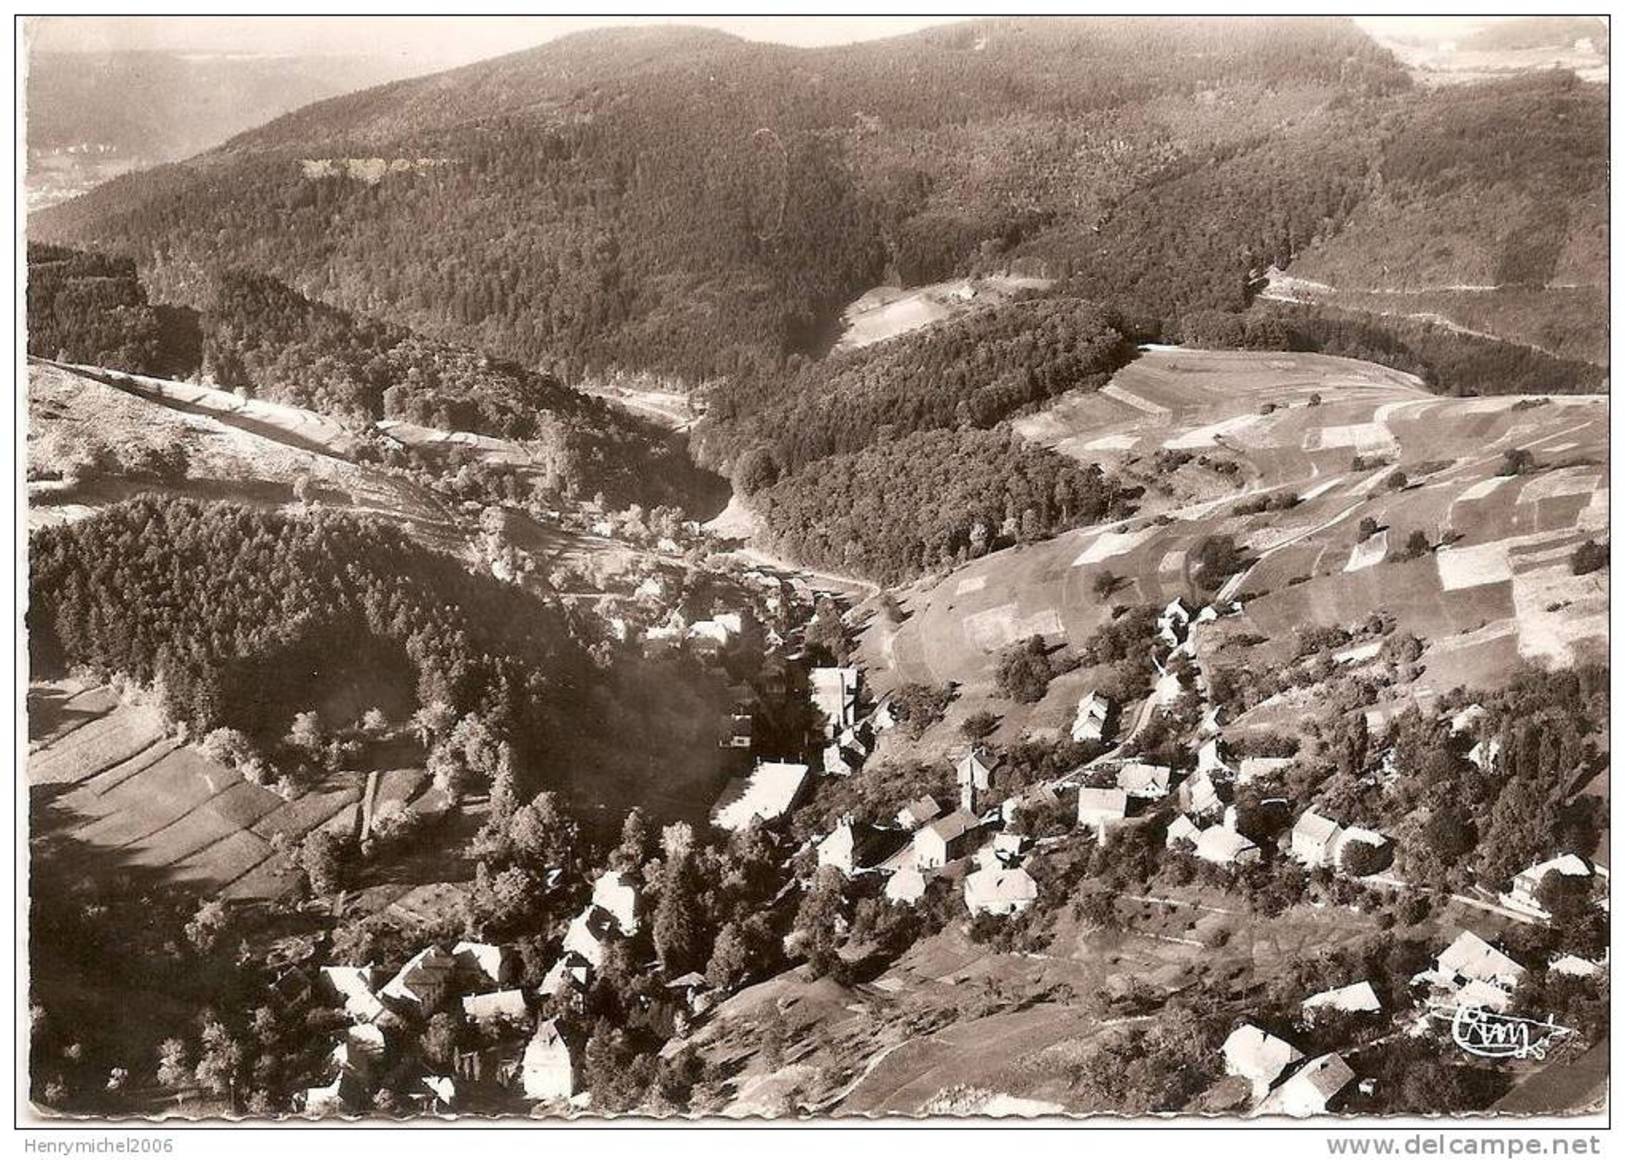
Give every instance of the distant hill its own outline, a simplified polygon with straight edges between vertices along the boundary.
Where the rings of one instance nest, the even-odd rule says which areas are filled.
[[[26,94],[29,204],[32,209],[71,197],[120,172],[189,157],[304,104],[396,78],[411,70],[399,60],[381,56],[310,56],[182,53],[155,51],[37,52],[29,54]]]
[[[603,369],[633,367],[701,379],[828,348],[845,305],[883,280],[918,283],[981,270],[1017,269],[1090,280],[1090,294],[1159,321],[1192,306],[1240,308],[1249,275],[1331,229],[1359,202],[1369,177],[1372,125],[1409,81],[1394,59],[1346,20],[1105,20],[972,22],[875,43],[803,51],[684,28],[603,31],[561,39],[538,49],[311,105],[185,164],[129,176],[31,219],[36,236],[108,247],[137,257],[160,295],[199,265],[223,260],[273,275],[313,298],[558,370],[567,381]]]

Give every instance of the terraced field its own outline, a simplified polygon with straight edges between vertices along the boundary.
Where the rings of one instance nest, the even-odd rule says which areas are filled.
[[[360,787],[319,790],[289,802],[166,736],[155,709],[120,702],[107,687],[63,680],[32,684],[28,697],[30,748],[28,762],[33,840],[56,840],[105,853],[122,872],[189,884],[226,898],[243,900],[278,898],[294,885],[270,843],[278,832],[293,843],[315,827],[354,828]]]
[[[1351,624],[1383,608],[1428,643],[1420,697],[1465,681],[1490,684],[1519,658],[1560,663],[1607,646],[1607,571],[1574,577],[1568,563],[1576,544],[1608,535],[1607,406],[1604,397],[1456,399],[1429,395],[1406,376],[1380,367],[1322,356],[1189,351],[1150,349],[1116,377],[1112,400],[1068,397],[1018,425],[1027,438],[1117,469],[1145,467],[1158,449],[1205,447],[1241,464],[1237,479],[1198,499],[1149,497],[1144,515],[993,554],[902,594],[908,618],[896,631],[877,624],[865,635],[865,658],[880,685],[910,680],[962,682],[970,705],[989,691],[993,657],[1008,641],[1033,633],[1077,645],[1109,615],[1109,604],[1161,603],[1196,591],[1190,552],[1206,535],[1230,534],[1255,562],[1223,589],[1245,606],[1226,630],[1269,638],[1248,655],[1248,664],[1277,663],[1302,625]],[[1239,500],[1283,493],[1300,497],[1290,510],[1237,515]],[[1419,529],[1433,546],[1450,537],[1451,545],[1402,562],[1402,546]],[[1064,708],[1050,699],[1011,723],[1049,726]],[[1506,451],[1528,450],[1535,464],[1526,475],[1501,476]],[[1094,595],[1093,580],[1106,569],[1121,579],[1109,600]],[[1369,516],[1382,530],[1368,540],[1358,527]],[[1394,469],[1406,472],[1405,486],[1395,488]]]

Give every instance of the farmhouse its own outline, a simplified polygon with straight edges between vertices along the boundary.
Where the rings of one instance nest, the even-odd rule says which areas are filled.
[[[1177,647],[1183,642],[1191,617],[1182,600],[1177,597],[1164,608],[1157,621],[1157,638],[1171,648]]]
[[[1461,735],[1469,732],[1486,713],[1484,707],[1477,703],[1473,703],[1455,714],[1450,720],[1450,731],[1452,735]]]
[[[556,1020],[550,1019],[540,1023],[526,1047],[521,1064],[521,1085],[525,1098],[533,1100],[568,1100],[577,1093],[575,1061],[568,1043],[561,1034]]]
[[[1266,1098],[1257,1109],[1260,1115],[1285,1115],[1297,1117],[1307,1117],[1325,1114],[1332,1103],[1355,1078],[1355,1074],[1340,1054],[1330,1053],[1315,1058],[1306,1063]]]
[[[1183,685],[1177,673],[1171,671],[1162,674],[1155,683],[1153,690],[1153,700],[1159,708],[1166,708],[1177,702],[1184,691]]]
[[[1256,844],[1233,830],[1214,825],[1202,831],[1195,842],[1195,853],[1197,857],[1217,865],[1234,866],[1256,863],[1261,860],[1261,852]]]
[[[1199,747],[1198,754],[1197,772],[1212,775],[1230,776],[1234,772],[1225,759],[1225,749],[1222,738],[1215,736],[1207,740]]]
[[[1071,731],[1071,737],[1075,742],[1098,741],[1103,737],[1111,707],[1110,701],[1091,690],[1079,703],[1076,716]]]
[[[1122,821],[1126,817],[1128,796],[1122,788],[1100,789],[1082,786],[1078,793],[1078,826],[1083,827],[1094,827],[1098,842],[1106,841],[1108,827],[1113,823]]]
[[[930,880],[929,873],[913,865],[903,867],[888,879],[884,891],[885,897],[892,902],[912,904],[922,897]]]
[[[823,716],[825,738],[833,738],[856,723],[859,682],[859,670],[854,667],[817,667],[810,673],[811,699],[814,706]]]
[[[1118,770],[1116,785],[1131,797],[1146,800],[1156,800],[1168,795],[1172,772],[1169,767],[1139,762],[1128,762]]]
[[[1224,802],[1216,784],[1208,773],[1200,772],[1181,785],[1180,800],[1185,811],[1198,820],[1218,814],[1223,810]]]
[[[805,764],[781,762],[761,762],[746,778],[737,778],[730,782],[714,809],[712,816],[713,824],[722,829],[743,831],[756,817],[769,824],[789,812],[798,804],[808,787],[810,768]]]
[[[916,867],[923,870],[942,866],[974,851],[981,821],[973,814],[960,810],[927,824],[915,833],[913,840]]]
[[[1539,900],[1538,893],[1549,874],[1555,873],[1568,878],[1586,879],[1591,877],[1591,869],[1585,861],[1576,855],[1569,853],[1538,863],[1521,872],[1513,879],[1510,890],[1500,895],[1501,904],[1541,921],[1549,921],[1551,916]]]
[[[1270,1035],[1254,1025],[1243,1024],[1230,1033],[1222,1047],[1226,1074],[1241,1076],[1251,1083],[1255,1099],[1262,1098],[1287,1067],[1304,1058],[1301,1052],[1285,1041]]]
[[[1300,816],[1291,833],[1291,854],[1294,859],[1311,868],[1331,866],[1335,864],[1335,851],[1343,833],[1342,827],[1335,822],[1309,809]]]
[[[440,1008],[446,1000],[457,971],[457,960],[437,944],[431,944],[412,957],[379,993],[381,998],[405,1008],[425,1018]]]
[[[924,796],[905,805],[896,816],[897,823],[906,829],[913,830],[940,816],[942,812],[941,806],[930,796]]]
[[[1479,741],[1467,753],[1467,760],[1482,772],[1493,772],[1498,765],[1501,753],[1501,741],[1499,737],[1493,737],[1485,741]]]
[[[594,883],[592,894],[592,903],[609,913],[614,919],[622,935],[628,937],[636,935],[640,925],[640,899],[637,888],[626,875],[611,870],[600,876]]]
[[[1328,1011],[1372,1013],[1381,1011],[1382,1005],[1372,985],[1367,980],[1317,993],[1302,1001],[1301,1010],[1306,1022],[1312,1022],[1316,1013]]]
[[[963,887],[966,907],[972,915],[985,914],[1004,916],[1021,912],[1027,909],[1038,896],[1037,884],[1025,870],[1019,867],[1007,868],[996,865],[989,865],[966,877]]]

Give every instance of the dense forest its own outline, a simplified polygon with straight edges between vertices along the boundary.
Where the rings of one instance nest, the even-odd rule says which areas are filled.
[[[754,500],[766,523],[772,546],[812,565],[862,575],[888,585],[931,569],[961,563],[1007,544],[1041,538],[1068,527],[1092,523],[1123,510],[1128,498],[1097,466],[1084,467],[1049,450],[1028,445],[1006,427],[988,431],[972,429],[923,431],[822,460],[758,493]]]
[[[456,716],[477,716],[492,733],[508,739],[531,785],[559,775],[570,708],[581,696],[587,663],[558,613],[512,587],[472,576],[459,561],[422,548],[395,527],[318,510],[294,517],[230,504],[138,496],[76,523],[39,530],[31,537],[28,624],[33,672],[80,665],[157,691],[168,715],[200,734],[226,726],[260,738],[279,736],[331,681],[404,679],[419,706],[444,705]]]
[[[1182,320],[1178,336],[1186,344],[1213,349],[1300,350],[1366,360],[1414,374],[1436,391],[1458,395],[1491,395],[1529,393],[1565,394],[1605,390],[1609,371],[1589,362],[1554,356],[1526,346],[1462,332],[1428,320],[1397,317],[1382,317],[1325,306],[1268,302],[1243,316],[1214,311],[1193,313]]]
[[[811,461],[920,431],[954,427],[989,428],[1022,408],[1074,389],[1097,389],[1135,352],[1112,311],[1071,298],[1036,298],[981,311],[871,347],[819,361],[792,360],[791,375],[766,381],[742,375],[709,395],[708,421],[699,439],[707,457],[727,462],[747,447],[769,447],[779,470],[792,473]]]
[[[1367,170],[1360,134],[1387,97],[1408,87],[1403,69],[1347,20],[1208,21],[1115,19],[1084,22],[986,20],[880,43],[801,51],[692,30],[605,31],[564,39],[528,52],[311,106],[196,161],[127,177],[34,219],[39,236],[97,244],[136,256],[162,290],[189,282],[199,267],[222,261],[267,273],[322,301],[557,370],[566,380],[613,367],[636,367],[701,379],[824,347],[845,304],[889,275],[916,281],[1010,263],[1087,278],[1087,293],[1160,320],[1187,304],[1240,306],[1249,268],[1303,245],[1356,196]],[[322,158],[380,158],[374,169],[304,164]]]
[[[194,363],[197,338],[195,320],[184,312],[150,304],[133,260],[54,246],[29,243],[27,250],[27,351],[33,355],[87,364],[118,367],[139,373],[162,374],[188,370]]]

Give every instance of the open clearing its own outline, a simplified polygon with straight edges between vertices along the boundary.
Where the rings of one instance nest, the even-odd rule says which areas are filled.
[[[1015,705],[991,695],[997,649],[1026,632],[1042,630],[1051,643],[1077,646],[1107,618],[1112,604],[1155,603],[1196,595],[1190,550],[1207,535],[1231,535],[1257,558],[1228,588],[1244,605],[1232,631],[1262,636],[1268,644],[1231,651],[1233,662],[1272,666],[1286,661],[1300,626],[1353,625],[1384,609],[1428,645],[1420,696],[1448,689],[1445,680],[1493,683],[1512,671],[1511,659],[1560,659],[1606,644],[1606,573],[1574,579],[1567,562],[1579,541],[1606,533],[1608,505],[1606,398],[1558,396],[1543,406],[1519,406],[1520,398],[1449,398],[1430,395],[1399,373],[1343,358],[1152,348],[1118,374],[1136,397],[1168,409],[1159,417],[1114,401],[1102,412],[1092,396],[1067,397],[1016,424],[1025,436],[1092,462],[1158,479],[1150,464],[1155,450],[1199,431],[1242,471],[1189,493],[1148,491],[1141,515],[995,553],[899,593],[908,617],[881,649],[878,631],[864,634],[863,657],[878,688],[909,681],[961,683],[950,724],[981,707],[1001,715],[998,739],[1013,740],[1026,728],[1050,728],[1049,707]],[[1236,515],[1241,499],[1289,492],[1300,500],[1290,511]],[[1453,535],[1452,547],[1402,562],[1394,553],[1418,530],[1434,545]],[[1513,478],[1499,475],[1505,450],[1530,449],[1535,470]],[[1380,441],[1392,464],[1354,468],[1353,456]],[[1106,569],[1119,579],[1108,599],[1095,597],[1093,580]],[[1103,438],[1134,449],[1100,454],[1081,450]],[[1357,527],[1368,516],[1381,530],[1362,542]],[[1412,477],[1401,491],[1391,486],[1394,467]]]
[[[874,288],[850,304],[842,314],[843,332],[834,348],[836,352],[861,348],[896,337],[966,312],[1002,303],[1021,290],[1046,288],[1053,283],[1050,279],[1012,275],[996,275],[930,284],[907,290],[886,286]]]

